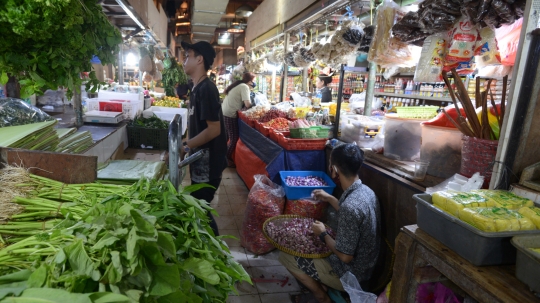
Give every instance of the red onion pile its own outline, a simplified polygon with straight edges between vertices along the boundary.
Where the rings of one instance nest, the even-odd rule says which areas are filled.
[[[274,119],[279,118],[287,118],[287,113],[278,109],[274,108],[272,108],[263,115],[259,120],[259,122],[263,123],[268,122]]]
[[[315,220],[310,218],[295,218],[290,220],[274,223],[276,221],[272,221],[267,224],[266,229],[268,236],[281,246],[303,254],[325,254],[330,252],[330,249],[312,232],[312,226]],[[332,231],[327,228],[327,232],[332,236]]]
[[[298,215],[303,217],[312,218],[318,220],[322,220],[325,214],[328,204],[327,202],[320,202],[309,199],[301,199],[297,200],[288,200],[286,203],[284,214]]]
[[[300,176],[296,177],[292,176],[287,176],[285,180],[286,184],[289,186],[327,186],[328,184],[321,177],[313,176],[304,176],[306,177]]]

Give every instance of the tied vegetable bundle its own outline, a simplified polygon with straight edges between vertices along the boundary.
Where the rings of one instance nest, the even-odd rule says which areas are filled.
[[[206,302],[225,301],[230,291],[235,292],[233,285],[240,280],[251,281],[241,265],[234,261],[221,237],[215,237],[209,225],[206,212],[215,212],[207,204],[192,197],[190,193],[206,185],[186,187],[179,193],[168,181],[140,180],[137,184],[130,186],[91,184],[68,185],[41,177],[26,174],[25,170],[19,169],[20,175],[26,182],[15,188],[11,182],[0,193],[5,193],[7,188],[19,195],[12,202],[0,201],[3,210],[4,204],[19,205],[18,211],[8,214],[0,228],[3,246],[0,250],[0,271],[5,274],[23,271],[29,274],[18,279],[16,288],[11,284],[2,284],[4,278],[0,276],[0,300],[7,296],[24,296],[28,291],[43,294],[50,288],[89,295],[96,292],[117,294],[128,300],[114,302]],[[15,175],[12,168],[10,174],[12,180]]]

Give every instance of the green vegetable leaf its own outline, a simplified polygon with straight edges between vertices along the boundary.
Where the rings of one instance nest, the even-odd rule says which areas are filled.
[[[94,250],[99,250],[107,246],[111,246],[112,245],[117,241],[120,239],[116,237],[111,235],[110,233],[106,233],[92,248]]]
[[[158,296],[164,296],[177,291],[180,283],[180,275],[178,269],[175,265],[168,264],[168,265],[157,266],[154,272],[154,278],[151,285],[150,290],[150,294]]]
[[[33,288],[37,288],[41,287],[45,284],[47,277],[47,266],[43,263],[37,270],[32,273],[28,280],[28,287]]]
[[[28,286],[26,281],[21,281],[19,282],[15,282],[7,284],[0,285],[0,299],[4,299],[6,296],[11,295],[19,296]]]
[[[145,214],[141,211],[137,209],[132,209],[130,212],[132,219],[136,226],[139,231],[146,233],[153,233],[156,231],[155,226],[156,218]]]
[[[214,188],[213,186],[206,184],[202,183],[204,184],[196,184],[187,186],[183,188],[182,194],[186,194],[188,195],[194,192],[204,188]]]
[[[129,233],[128,235],[127,246],[127,259],[132,260],[138,254],[139,250],[139,246],[137,242],[138,238],[135,227],[133,227]]]
[[[89,295],[89,297],[92,301],[94,303],[129,303],[130,299],[126,296],[120,294],[110,293],[105,293],[99,292],[101,293],[93,293]]]
[[[6,284],[14,282],[26,281],[31,276],[32,272],[29,270],[25,269],[18,272],[11,273],[6,275],[0,276],[0,285],[2,284]]]
[[[6,84],[8,82],[9,78],[6,72],[2,72],[0,76],[0,83],[2,84]]]
[[[79,239],[74,242],[70,245],[64,248],[66,254],[70,265],[74,273],[92,278],[95,281],[99,281],[101,275],[99,271],[95,269],[94,263],[89,257],[83,245],[83,241]]]
[[[213,285],[219,284],[220,279],[216,271],[212,265],[209,261],[197,258],[192,257],[184,261],[180,266],[180,268],[189,272],[201,279]]]
[[[89,297],[89,294],[71,293],[65,290],[60,289],[46,288],[30,288],[25,290],[19,298],[6,298],[3,302],[33,302],[38,303],[42,302],[61,303],[92,303]]]
[[[161,253],[156,243],[147,243],[141,247],[142,252],[152,264],[157,265],[162,265],[166,264]]]
[[[159,231],[161,232],[158,232],[158,240],[157,244],[163,253],[167,258],[175,258],[176,256],[176,248],[171,234],[164,232]]]

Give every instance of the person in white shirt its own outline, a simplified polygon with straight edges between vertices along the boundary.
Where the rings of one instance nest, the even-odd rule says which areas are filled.
[[[222,106],[222,111],[228,138],[227,153],[227,158],[229,167],[234,167],[235,165],[232,156],[236,147],[237,142],[239,138],[238,116],[237,112],[244,107],[249,108],[251,107],[250,89],[255,86],[254,77],[255,79],[255,74],[249,72],[245,72],[241,80],[236,81],[225,89],[225,94],[227,95],[224,100]]]

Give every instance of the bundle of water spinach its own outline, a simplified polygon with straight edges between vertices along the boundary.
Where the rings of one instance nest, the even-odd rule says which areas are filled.
[[[6,224],[29,224],[29,236],[6,233],[0,228],[0,235],[8,240],[0,250],[0,272],[8,274],[0,278],[0,302],[4,302],[43,293],[43,298],[48,298],[52,289],[64,291],[68,294],[82,294],[86,302],[225,302],[229,293],[236,292],[234,285],[240,281],[252,282],[243,267],[234,260],[222,238],[214,236],[207,218],[207,212],[216,213],[206,202],[194,198],[189,194],[204,185],[185,187],[180,193],[167,181],[142,180],[131,186],[111,186],[94,183],[64,186],[58,186],[58,182],[39,177],[32,180],[40,190],[32,191],[23,198],[15,198],[12,203],[17,203],[25,210],[19,215],[29,213],[34,215],[11,218]],[[47,214],[43,219],[36,210],[42,204]],[[28,274],[14,280],[9,276],[22,271]],[[52,216],[49,210],[56,202],[59,210]],[[100,185],[108,195],[96,194]],[[65,195],[53,192],[55,188],[59,191],[66,190]],[[46,198],[52,206],[42,203]],[[65,209],[64,203],[73,203]],[[113,301],[112,295],[120,296]],[[41,202],[30,203],[34,199]]]

